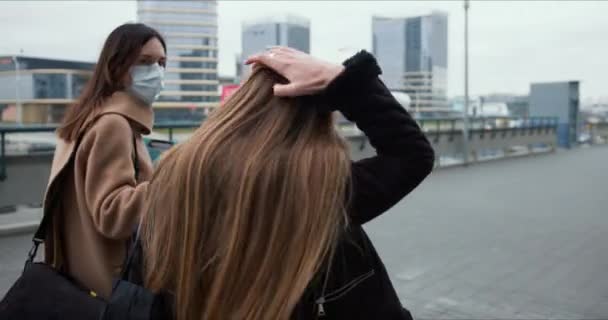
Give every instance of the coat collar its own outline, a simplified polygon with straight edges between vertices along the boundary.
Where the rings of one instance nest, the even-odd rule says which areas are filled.
[[[99,109],[99,111],[91,116],[83,128],[87,128],[89,124],[103,114],[116,113],[121,115],[127,118],[137,125],[138,129],[145,135],[150,134],[152,130],[154,122],[154,113],[152,107],[145,104],[125,91],[117,91],[106,100]]]

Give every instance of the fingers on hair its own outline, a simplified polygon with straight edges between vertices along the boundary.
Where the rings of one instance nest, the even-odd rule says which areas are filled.
[[[296,95],[297,87],[294,83],[289,83],[285,84],[275,84],[273,87],[273,91],[276,96],[278,96],[291,97]]]
[[[271,57],[266,54],[255,54],[251,56],[245,61],[246,66],[247,65],[254,64],[260,64],[265,65],[271,68],[276,69],[278,66],[277,62]]]

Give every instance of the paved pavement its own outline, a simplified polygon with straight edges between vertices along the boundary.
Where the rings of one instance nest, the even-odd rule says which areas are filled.
[[[33,230],[37,227],[37,223],[40,219],[42,215],[42,210],[39,208],[31,208],[21,207],[14,213],[4,213],[0,214],[0,237],[8,236],[20,233],[29,232]]]
[[[608,231],[608,147],[594,147],[534,157],[493,162],[467,168],[455,168],[438,171],[401,203],[368,227],[374,241],[379,248],[403,302],[418,318],[438,319],[608,319],[608,251],[605,244]]]
[[[402,300],[418,319],[608,319],[608,252],[605,239],[608,234],[608,147],[598,146],[553,154],[485,163],[467,168],[452,168],[437,171],[420,187],[388,213],[369,224],[367,228],[387,266]],[[21,269],[29,244],[29,235],[0,238],[0,295],[8,288]]]

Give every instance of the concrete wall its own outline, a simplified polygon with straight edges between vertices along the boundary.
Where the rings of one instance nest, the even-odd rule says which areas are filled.
[[[6,179],[0,182],[0,207],[22,204],[32,204],[34,205],[41,204],[49,176],[52,159],[52,154],[48,153],[44,154],[17,156],[11,156],[7,157]]]
[[[6,180],[0,182],[0,207],[23,204],[40,204],[44,193],[50,172],[50,168],[52,160],[52,153],[21,156],[8,156],[7,161],[7,175]],[[523,128],[507,128],[494,130],[473,130],[470,139],[471,158],[474,162],[477,155],[488,149],[495,150],[503,149],[507,154],[509,149],[515,146],[531,147],[540,143],[551,147],[555,146],[556,133],[554,129],[544,128],[527,129]],[[426,132],[427,136],[436,152],[436,158],[461,156],[463,148],[462,131],[456,130],[451,132],[442,131],[438,132]],[[347,137],[349,144],[352,159],[357,160],[373,156],[376,152],[365,136]]]

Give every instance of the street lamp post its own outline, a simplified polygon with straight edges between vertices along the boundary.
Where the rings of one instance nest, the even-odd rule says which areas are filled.
[[[19,65],[18,58],[15,54],[12,57],[15,67],[15,90],[16,112],[16,123],[18,124],[22,124],[22,106],[20,96],[20,91],[19,87],[20,83],[20,69]]]
[[[465,68],[464,72],[465,76],[464,82],[464,104],[463,127],[463,160],[465,166],[469,164],[469,157],[470,153],[469,142],[469,98],[468,67],[469,69],[468,60],[468,20],[469,0],[464,0],[465,26],[464,40],[465,48]]]

